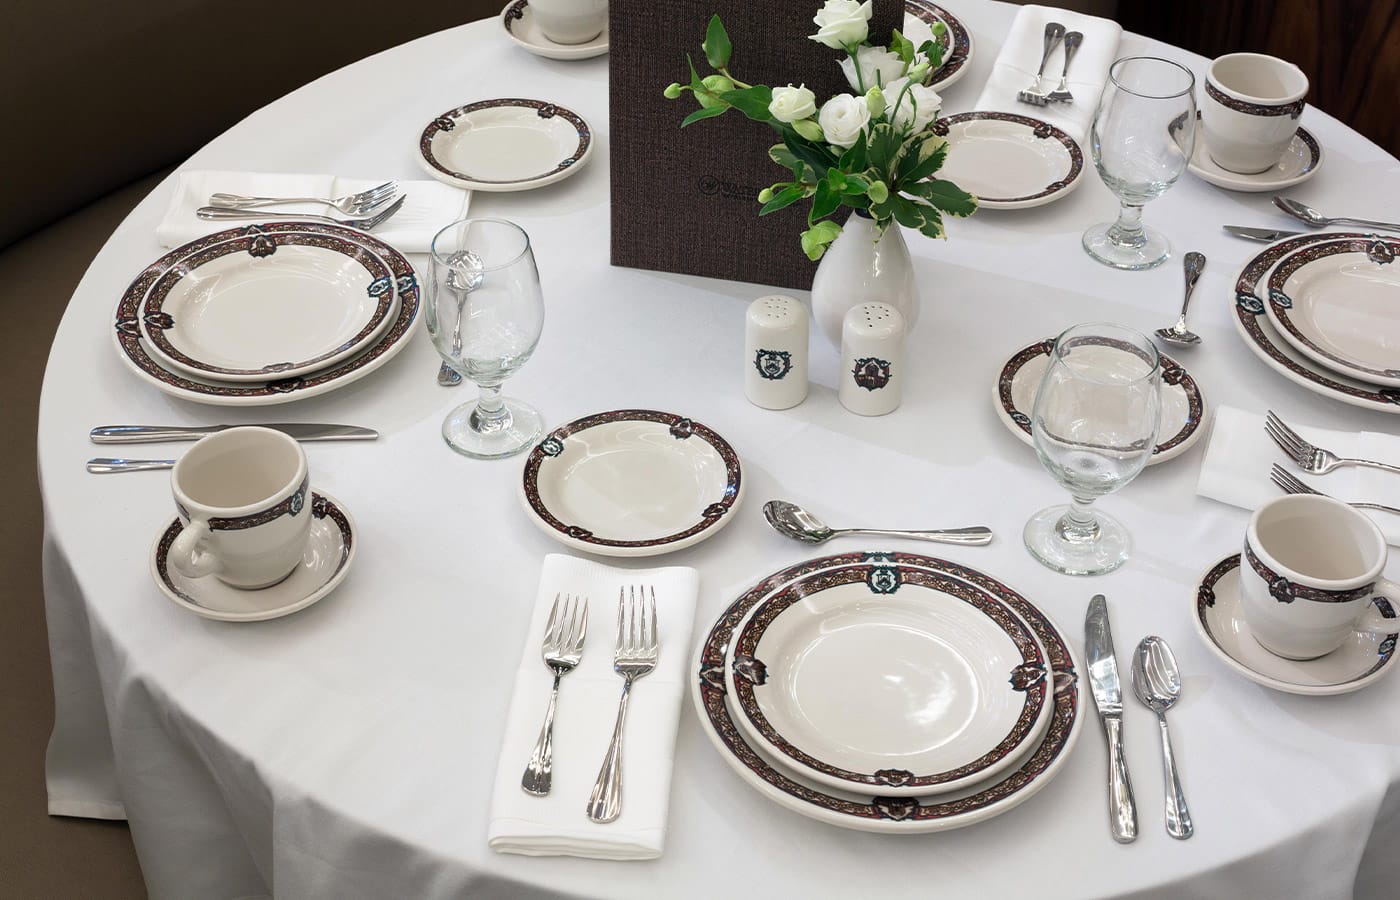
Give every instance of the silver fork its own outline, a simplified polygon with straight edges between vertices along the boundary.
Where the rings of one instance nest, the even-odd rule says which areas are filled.
[[[1072,59],[1083,41],[1083,34],[1077,31],[1067,32],[1064,38],[1064,60],[1061,77],[1058,86],[1047,95],[1047,100],[1055,102],[1072,102],[1074,98],[1068,87],[1067,76]]]
[[[1017,99],[1028,104],[1039,106],[1044,106],[1048,104],[1049,100],[1041,85],[1045,69],[1049,58],[1055,48],[1064,37],[1065,29],[1063,24],[1053,22],[1046,25],[1044,36],[1044,49],[1041,61],[1034,82],[1024,90],[1018,92]]]
[[[1266,418],[1266,430],[1269,435],[1300,468],[1312,474],[1322,475],[1342,466],[1356,466],[1369,467],[1400,474],[1400,466],[1358,458],[1341,457],[1328,450],[1314,446],[1288,426],[1274,412],[1268,411]]]
[[[405,202],[407,195],[401,195],[391,206],[371,216],[355,218],[340,218],[300,213],[280,213],[257,211],[246,211],[212,206],[199,208],[196,214],[200,219],[211,220],[264,220],[272,218],[280,218],[322,221],[366,231],[371,230],[398,212]]]
[[[585,597],[580,611],[578,599],[569,595],[563,595],[564,608],[560,608],[561,597],[557,593],[542,642],[541,653],[543,660],[554,676],[552,691],[544,722],[532,755],[523,775],[521,785],[526,793],[543,796],[550,792],[552,780],[552,756],[553,724],[562,677],[579,664],[587,631],[588,601]]]
[[[1330,496],[1305,484],[1275,463],[1271,470],[1271,479],[1276,485],[1289,494],[1311,494],[1323,496]],[[1375,503],[1346,501],[1351,507],[1374,510],[1400,515],[1400,508],[1393,507]]]
[[[360,192],[332,199],[307,197],[299,198],[286,198],[249,196],[220,192],[212,194],[209,199],[210,206],[234,209],[250,208],[289,203],[317,203],[332,206],[347,214],[354,215],[364,215],[391,199],[398,189],[397,182],[391,181]]]
[[[653,672],[658,662],[658,648],[654,589],[650,589],[650,598],[646,597],[648,588],[620,589],[614,669],[624,680],[613,736],[597,780],[592,791],[587,811],[590,820],[599,823],[608,823],[617,819],[621,811],[621,742],[626,712],[633,682]]]

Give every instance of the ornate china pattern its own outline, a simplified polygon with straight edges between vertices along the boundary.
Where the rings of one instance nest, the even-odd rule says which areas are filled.
[[[1002,144],[1002,139],[989,134],[966,134],[968,126],[978,127],[979,123],[993,123],[997,131],[1005,134],[1028,133],[1034,140],[1026,146],[1036,148],[1037,160],[1046,166],[1041,182],[1023,192],[1003,191],[1014,196],[991,195],[986,188],[975,189],[978,183],[989,179],[1005,178],[1005,170],[998,168],[989,173],[961,169],[974,164],[972,151],[965,149],[961,161],[939,173],[961,184],[972,183],[967,189],[977,195],[979,208],[998,209],[1013,209],[1039,206],[1061,199],[1077,188],[1085,171],[1084,154],[1078,143],[1064,131],[1047,122],[1026,115],[989,111],[972,111],[941,118],[932,125],[936,133],[949,138],[950,142],[975,148],[976,142],[992,140]],[[1063,151],[1063,159],[1059,152],[1047,153],[1041,147],[1046,140]]]
[[[1263,104],[1246,101],[1230,95],[1219,89],[1208,77],[1204,82],[1206,95],[1229,109],[1248,115],[1264,117],[1279,117],[1286,116],[1296,119],[1300,117],[1306,103],[1302,99],[1286,104]]]
[[[930,28],[940,21],[945,25],[946,31],[940,42],[944,49],[944,60],[935,72],[930,86],[938,92],[950,86],[966,74],[973,55],[974,48],[971,34],[959,20],[940,6],[926,0],[904,0],[905,19],[915,18]]]
[[[304,507],[306,497],[309,487],[309,474],[301,483],[293,494],[267,509],[239,517],[210,517],[207,521],[210,531],[222,531],[243,530],[265,524],[286,515],[297,516]],[[176,500],[176,506],[182,520],[188,522],[191,514]]]
[[[470,190],[493,191],[516,191],[541,187],[562,180],[577,171],[591,154],[594,142],[591,128],[583,118],[571,110],[552,102],[525,98],[499,98],[465,104],[440,114],[425,126],[418,139],[416,156],[420,165],[433,177],[448,184]],[[520,177],[508,178],[492,178],[458,170],[436,152],[434,139],[439,135],[455,133],[459,122],[475,113],[515,109],[532,110],[540,120],[566,122],[573,130],[578,141],[553,162],[552,167]]]
[[[1256,555],[1250,543],[1246,539],[1243,555],[1253,571],[1269,586],[1269,593],[1278,602],[1287,604],[1300,600],[1323,603],[1349,603],[1364,598],[1372,592],[1375,586],[1374,582],[1344,591],[1330,591],[1312,587],[1294,582],[1272,569]]]

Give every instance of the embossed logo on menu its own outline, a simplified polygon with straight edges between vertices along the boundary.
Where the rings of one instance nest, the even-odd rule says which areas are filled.
[[[696,180],[696,186],[701,195],[752,203],[762,188],[755,185],[730,181],[710,175],[701,175]]]

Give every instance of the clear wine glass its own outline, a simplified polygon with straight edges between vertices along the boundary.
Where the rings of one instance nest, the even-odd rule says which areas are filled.
[[[1130,57],[1114,61],[1090,127],[1090,152],[1103,181],[1120,200],[1120,214],[1116,222],[1096,224],[1084,233],[1082,243],[1087,253],[1100,262],[1117,268],[1135,270],[1155,267],[1167,259],[1171,249],[1164,235],[1141,224],[1142,206],[1166,192],[1185,171],[1196,141],[1197,123],[1193,72],[1178,63],[1154,57]]]
[[[532,445],[543,431],[540,413],[520,401],[501,397],[501,384],[530,358],[542,333],[544,314],[543,297],[528,235],[516,224],[500,219],[477,218],[458,221],[438,232],[431,245],[431,282],[425,307],[427,327],[436,349],[449,366],[479,386],[479,397],[450,411],[441,428],[446,442],[457,452],[476,458],[497,458],[512,455]]]
[[[1116,491],[1135,478],[1149,460],[1155,447],[1160,413],[1160,362],[1157,350],[1145,335],[1123,326],[1105,323],[1074,326],[1057,338],[1031,412],[1033,442],[1043,466],[1071,493],[1072,503],[1044,509],[1029,520],[1022,536],[1032,555],[1054,570],[1075,575],[1101,574],[1118,568],[1130,556],[1131,538],[1123,524],[1089,506],[1098,497]]]

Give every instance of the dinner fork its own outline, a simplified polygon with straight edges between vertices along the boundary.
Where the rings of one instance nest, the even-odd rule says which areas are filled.
[[[1074,30],[1064,35],[1064,59],[1061,77],[1058,86],[1047,95],[1047,100],[1055,102],[1072,102],[1074,98],[1067,85],[1067,75],[1072,60],[1083,40],[1083,34]]]
[[[332,206],[347,214],[360,215],[368,213],[389,200],[397,193],[398,187],[394,180],[360,192],[332,199],[307,197],[291,198],[247,196],[221,192],[211,194],[209,204],[215,207],[238,209],[290,203],[314,203]]]
[[[561,596],[556,594],[542,641],[541,654],[544,662],[554,675],[552,691],[544,722],[531,757],[522,777],[521,788],[529,794],[543,796],[550,792],[552,781],[552,756],[553,724],[562,677],[580,664],[587,629],[588,613],[588,601],[585,597],[580,611],[577,598],[566,594],[562,598],[564,606],[560,608]]]
[[[589,801],[588,814],[590,820],[599,823],[608,823],[617,819],[621,811],[621,741],[630,692],[634,681],[651,673],[658,663],[658,651],[654,587],[647,598],[648,587],[620,589],[614,669],[624,680],[613,736]]]
[[[1269,411],[1266,418],[1266,431],[1279,447],[1294,460],[1298,467],[1311,474],[1322,475],[1342,466],[1359,466],[1375,468],[1400,474],[1400,466],[1358,458],[1341,457],[1330,451],[1311,444],[1287,425],[1273,412]]]
[[[1032,84],[1017,94],[1017,99],[1028,104],[1039,106],[1045,106],[1050,102],[1048,97],[1042,89],[1041,84],[1048,60],[1055,48],[1064,37],[1065,29],[1063,24],[1053,22],[1046,25],[1044,35],[1044,49],[1041,61],[1035,79]]]
[[[1279,464],[1274,463],[1271,470],[1271,479],[1276,485],[1289,494],[1311,494],[1323,496],[1330,496],[1305,484],[1282,468]],[[1356,502],[1344,501],[1354,508],[1375,510],[1400,515],[1400,508],[1369,502]]]
[[[371,216],[355,218],[340,218],[300,213],[281,213],[258,211],[247,211],[217,207],[203,207],[197,210],[198,218],[208,220],[263,220],[271,218],[279,218],[321,221],[365,231],[369,231],[395,214],[402,208],[407,196],[403,194],[391,206]]]

